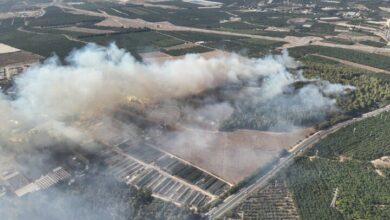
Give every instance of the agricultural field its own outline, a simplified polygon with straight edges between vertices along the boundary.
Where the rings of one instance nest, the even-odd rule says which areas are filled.
[[[354,50],[339,48],[332,47],[316,46],[312,45],[310,46],[297,47],[290,50],[292,55],[298,57],[302,57],[307,54],[313,54],[315,53],[323,55],[337,58],[342,59],[349,61],[374,67],[385,70],[390,70],[390,64],[388,56],[370,53]]]
[[[371,160],[390,155],[388,144],[390,140],[388,135],[390,127],[390,113],[384,113],[376,117],[367,119],[346,127],[322,140],[304,156],[296,160],[294,164],[283,173],[283,177],[287,179],[289,189],[292,191],[294,199],[297,204],[300,216],[304,219],[385,219],[390,218],[390,188],[384,186],[388,184],[390,176],[380,174],[390,172],[384,167],[381,173],[371,164]],[[336,200],[335,208],[331,208],[330,204],[336,188],[339,188],[339,194]]]
[[[180,159],[166,153],[160,150],[159,147],[143,143],[133,143],[130,141],[118,145],[122,150],[133,157],[138,159],[147,164],[155,164],[156,166],[174,176],[176,176],[213,194],[218,195],[227,190],[229,186],[226,182],[219,179],[207,173]]]
[[[99,22],[103,19],[103,18],[84,15],[78,15],[64,12],[63,9],[61,9],[57,7],[49,7],[45,9],[46,13],[41,17],[35,18],[30,21],[29,20],[29,25],[32,26],[50,27],[51,26],[60,26],[72,24],[91,24]]]
[[[20,31],[16,30],[6,31],[1,33],[0,38],[0,42],[8,44],[14,47],[18,48],[38,54],[44,57],[49,57],[54,54],[56,54],[62,58],[66,56],[75,48],[80,48],[84,46],[84,43],[72,41],[61,35],[49,34],[40,34]],[[45,45],[43,46],[36,46],[38,45]]]
[[[91,174],[69,186],[67,182],[59,184],[40,193],[31,194],[23,199],[11,200],[0,199],[1,208],[0,213],[3,219],[31,219],[31,215],[41,219],[58,219],[59,214],[65,219],[77,219],[81,216],[86,220],[104,219],[109,220],[145,219],[156,220],[168,219],[177,220],[191,220],[200,219],[200,217],[194,214],[187,208],[180,208],[173,204],[151,197],[149,190],[136,188],[117,181],[112,178],[112,175],[105,170],[103,172],[99,171],[102,168],[95,164],[91,168]]]
[[[336,37],[331,37],[333,38],[329,38],[325,40],[325,42],[329,42],[334,43],[346,45],[351,45],[355,44],[355,42],[349,39],[342,38]]]
[[[342,109],[341,113],[331,116],[327,122],[320,123],[319,127],[326,126],[336,123],[340,120],[344,120],[350,118],[386,105],[390,103],[390,76],[387,74],[375,73],[347,66],[337,63],[337,62],[314,56],[305,56],[304,61],[305,65],[304,70],[304,75],[308,78],[314,79],[319,77],[324,80],[327,80],[333,83],[340,83],[346,85],[354,86],[355,89],[344,95],[337,98],[337,104]]]
[[[142,5],[128,4],[124,6],[111,3],[102,2],[96,3],[88,3],[75,6],[77,8],[91,10],[99,12],[99,11],[103,11],[108,14],[132,19],[137,18],[152,22],[168,21],[176,25],[207,28],[218,27],[219,25],[219,20],[228,19],[230,15],[219,9],[212,8],[208,9],[198,9],[197,5],[189,3],[175,1],[173,2],[165,2],[163,3],[169,7],[151,7],[153,4],[145,6]]]
[[[200,169],[185,161],[163,151],[159,148],[150,143],[141,140],[137,137],[127,137],[113,133],[108,136],[104,134],[104,129],[94,126],[93,134],[97,137],[98,142],[103,144],[109,148],[117,148],[118,150],[107,149],[102,153],[105,163],[108,167],[108,172],[118,180],[139,189],[147,188],[151,190],[152,195],[165,201],[169,201],[180,206],[186,206],[196,208],[201,208],[213,200],[219,195],[230,189],[230,184],[214,175]],[[127,117],[122,113],[121,119],[117,127],[128,120],[134,121]]]
[[[161,147],[165,150],[179,157],[215,174],[231,183],[237,183],[249,176],[259,168],[265,165],[274,159],[274,156],[284,149],[287,149],[293,146],[300,140],[304,138],[314,130],[312,129],[302,129],[292,133],[278,133],[247,130],[239,130],[232,132],[217,132],[201,130],[184,132],[178,132],[172,136],[167,137]],[[169,141],[177,138],[184,141],[174,142]],[[202,141],[192,141],[198,137],[202,137]],[[236,148],[239,142],[240,148]]]
[[[381,48],[386,46],[387,45],[386,43],[377,41],[365,40],[366,41],[361,41],[358,43],[370,46],[377,47]]]
[[[276,179],[268,184],[266,187],[256,192],[249,197],[237,207],[229,213],[227,213],[226,217],[234,217],[238,218],[251,220],[266,219],[283,219],[296,220],[300,219],[292,197],[291,193],[288,189],[286,183],[283,179]]]
[[[182,56],[186,54],[193,53],[203,53],[212,51],[214,49],[206,48],[208,47],[198,46],[194,46],[194,47],[179,49],[166,50],[164,49],[161,51],[172,56]]]
[[[272,50],[284,44],[284,42],[276,41],[261,39],[252,39],[247,37],[243,37],[222,35],[201,33],[181,32],[168,32],[170,33],[163,32],[173,37],[181,39],[185,41],[194,42],[203,42],[203,45],[209,48],[219,49],[230,52],[234,52],[238,53],[252,57],[259,57],[263,56],[268,53]]]
[[[47,4],[51,0],[29,0],[23,1],[0,0],[0,10],[27,10],[26,5],[33,2],[42,3],[34,9],[42,9],[42,16],[0,20],[0,42],[47,57],[57,54],[61,61],[74,49],[92,43],[104,46],[114,43],[130,53],[138,60],[147,63],[152,60],[159,62],[183,58],[186,54],[197,53],[206,59],[232,52],[252,58],[259,58],[288,48],[291,55],[303,63],[302,67],[287,70],[295,75],[302,74],[306,79],[287,86],[278,98],[255,104],[245,96],[242,102],[226,101],[234,108],[228,119],[218,124],[207,118],[207,124],[197,120],[193,127],[181,122],[191,121],[195,114],[187,117],[170,109],[170,113],[179,115],[176,124],[152,120],[143,110],[150,107],[148,101],[133,109],[121,106],[111,119],[116,127],[107,132],[94,121],[81,125],[103,147],[101,165],[107,168],[106,172],[114,180],[117,191],[99,182],[95,184],[100,196],[92,210],[118,208],[121,215],[131,219],[190,219],[188,208],[201,212],[256,181],[267,172],[296,145],[319,129],[326,129],[333,125],[390,104],[390,67],[389,56],[378,54],[386,49],[387,42],[374,32],[383,29],[383,18],[390,14],[382,9],[386,5],[378,1],[367,2],[357,1],[321,1],[313,7],[310,0],[239,1],[231,0],[212,0],[221,3],[212,8],[201,1],[131,1],[119,4],[115,1],[92,0],[80,3],[75,0],[59,1]],[[228,215],[233,218],[252,219],[375,219],[390,219],[390,190],[388,186],[390,171],[387,165],[390,154],[390,113],[385,113],[377,117],[365,120],[342,129],[319,142],[261,190],[252,195]],[[301,102],[288,99],[306,85],[320,85],[319,79],[348,86],[343,94],[330,96],[336,100],[337,108],[332,114],[326,109],[303,111]],[[87,191],[86,200],[96,201],[91,195],[96,188],[77,185],[66,192],[80,194]],[[235,86],[250,90],[260,88],[256,83],[244,82],[239,85],[231,85],[235,94]],[[118,205],[108,204],[101,199],[111,193],[116,194]],[[197,106],[197,94],[177,101]],[[362,18],[347,18],[344,13],[357,10],[362,13]],[[218,88],[204,93],[213,93],[212,99],[218,99],[221,92]],[[137,127],[139,133],[123,132],[131,125]],[[336,189],[340,190],[334,207],[330,205]],[[357,67],[339,60],[357,63],[369,68]],[[329,5],[346,8],[325,10]],[[101,211],[102,216],[113,216],[109,211]],[[163,201],[171,203],[165,206],[173,211],[165,211]],[[365,26],[361,30],[347,25]],[[380,73],[368,67],[374,67],[384,71]],[[148,215],[148,209],[159,217]],[[367,16],[373,23],[363,22]],[[258,83],[268,83],[261,78]],[[94,182],[99,178],[89,177]]]
[[[379,160],[385,161],[385,157],[390,155],[389,146],[390,140],[388,134],[390,130],[390,113],[383,113],[378,116],[364,120],[346,127],[321,140],[311,149],[302,156],[296,158],[292,165],[286,168],[265,187],[249,197],[231,212],[226,213],[226,216],[238,218],[243,216],[247,219],[279,219],[284,215],[284,219],[325,219],[333,220],[338,219],[342,220],[353,219],[388,219],[390,215],[390,187],[385,187],[390,179],[390,166],[378,166]],[[334,198],[336,189],[338,189],[334,207],[330,205]],[[264,210],[262,213],[257,210]]]

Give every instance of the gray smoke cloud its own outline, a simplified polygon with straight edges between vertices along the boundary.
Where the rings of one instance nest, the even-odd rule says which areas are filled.
[[[66,59],[65,63],[61,63],[58,58],[54,57],[32,67],[16,78],[12,95],[0,93],[0,150],[2,156],[14,151],[28,150],[37,146],[48,146],[62,139],[69,140],[86,146],[89,141],[97,137],[108,142],[119,135],[123,139],[139,140],[144,136],[160,136],[165,134],[154,127],[146,130],[137,123],[137,116],[128,119],[119,117],[115,114],[119,108],[130,108],[133,114],[138,114],[147,120],[161,124],[174,126],[176,130],[166,135],[167,142],[180,147],[180,143],[196,143],[200,146],[207,146],[220,140],[212,136],[206,138],[204,130],[216,132],[221,129],[238,128],[253,128],[265,130],[291,131],[308,121],[319,120],[325,117],[327,113],[337,111],[335,98],[327,97],[342,94],[348,87],[319,80],[311,81],[304,78],[300,72],[294,72],[290,70],[301,65],[284,51],[281,55],[272,55],[261,58],[248,58],[233,53],[207,58],[192,53],[178,59],[162,62],[142,62],[137,60],[129,53],[113,44],[107,47],[90,44],[83,48],[73,51]],[[56,197],[58,202],[52,204],[53,213],[49,211],[47,219],[52,219],[62,208],[64,212],[71,212],[84,201],[54,190],[48,198],[42,195],[42,206],[49,204],[52,197]],[[92,212],[86,211],[91,219],[99,219]],[[0,207],[0,211],[7,212],[9,207]],[[24,203],[35,207],[31,200]],[[306,82],[300,87],[295,86],[299,82]],[[271,153],[264,153],[265,157],[271,157]],[[29,216],[33,219],[46,219],[39,217]],[[59,218],[67,215],[59,212]],[[244,154],[251,155],[252,151]]]
[[[1,139],[6,142],[18,140],[18,135],[37,126],[44,130],[49,130],[57,135],[62,132],[65,137],[80,140],[84,138],[79,128],[73,127],[68,123],[77,120],[97,117],[114,109],[130,96],[149,103],[156,103],[168,100],[180,99],[190,96],[199,95],[206,91],[232,84],[246,82],[245,86],[236,93],[226,90],[225,95],[227,100],[217,101],[211,99],[200,107],[186,106],[179,110],[182,118],[190,117],[201,120],[211,120],[215,129],[232,114],[234,109],[250,106],[254,106],[260,110],[253,110],[266,117],[270,113],[274,114],[287,124],[290,117],[285,116],[290,114],[288,106],[293,106],[292,111],[315,114],[319,112],[315,117],[323,117],[326,111],[335,110],[335,100],[323,95],[342,92],[345,87],[326,82],[321,84],[312,84],[305,86],[297,92],[288,92],[292,84],[298,81],[305,80],[300,74],[292,74],[287,69],[296,67],[300,65],[284,51],[282,55],[268,56],[259,59],[247,58],[236,54],[222,55],[207,59],[195,54],[191,54],[179,59],[165,62],[150,62],[146,63],[138,61],[129,53],[113,44],[107,47],[102,47],[92,44],[72,52],[66,59],[66,63],[62,64],[55,56],[40,64],[33,66],[15,80],[15,92],[14,99],[0,93],[0,114],[4,116],[0,120],[0,127]],[[155,118],[167,116],[157,112],[164,112],[164,108],[156,108],[153,113],[151,109],[146,111]],[[173,116],[170,120],[174,120],[178,116]],[[168,107],[167,113],[172,112]],[[276,111],[272,108],[281,109]]]

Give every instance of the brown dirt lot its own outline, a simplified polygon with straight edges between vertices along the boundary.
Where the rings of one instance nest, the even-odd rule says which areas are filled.
[[[162,148],[167,151],[197,166],[214,174],[231,183],[237,183],[254,172],[258,168],[264,165],[280,152],[283,149],[288,149],[297,144],[298,141],[303,139],[314,130],[308,127],[307,129],[301,129],[291,133],[280,133],[246,130],[238,130],[234,132],[220,132],[201,130],[188,130],[180,132],[173,132],[167,139],[163,140]]]
[[[157,51],[152,51],[154,52],[149,52],[141,53],[139,54],[145,62],[146,61],[154,61],[161,62],[165,61],[172,60],[175,58],[163,52]]]

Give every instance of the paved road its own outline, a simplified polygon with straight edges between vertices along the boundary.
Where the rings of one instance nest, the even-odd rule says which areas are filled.
[[[251,185],[245,188],[241,189],[238,193],[231,196],[225,199],[223,203],[211,210],[206,214],[210,219],[214,219],[221,218],[228,211],[236,207],[237,206],[252,193],[266,186],[271,179],[282,169],[290,165],[294,158],[299,155],[303,154],[306,150],[312,147],[316,142],[330,134],[340,129],[349,125],[365,119],[371,117],[373,117],[381,113],[386,111],[390,111],[390,105],[362,115],[363,116],[359,118],[354,118],[350,120],[335,125],[328,129],[319,131],[309,137],[303,141],[292,150],[290,155],[284,158],[281,158],[278,164],[270,171],[265,175],[261,177],[255,182]]]

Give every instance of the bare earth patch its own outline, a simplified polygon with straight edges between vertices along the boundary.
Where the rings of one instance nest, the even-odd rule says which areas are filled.
[[[260,167],[267,163],[283,149],[288,149],[297,144],[298,141],[303,139],[314,130],[308,127],[307,129],[301,129],[291,133],[280,133],[246,130],[238,130],[234,132],[223,132],[200,130],[188,130],[180,132],[175,132],[169,137],[163,141],[162,148],[167,151],[199,167],[209,171],[214,174],[231,183],[237,183],[253,173]]]
[[[154,51],[152,52],[147,52],[138,54],[142,57],[142,59],[145,61],[150,62],[154,61],[158,62],[162,62],[175,59],[177,58],[170,56],[170,55],[160,51]]]
[[[351,160],[351,158],[343,155],[340,155],[338,158],[339,161],[342,162],[346,161]]]
[[[385,177],[385,175],[381,170],[377,169],[375,169],[376,172],[379,176],[384,177]]]
[[[94,25],[96,25],[97,26],[110,27],[114,27],[135,28],[148,28],[152,29],[169,30],[178,30],[181,28],[178,28],[174,25],[170,23],[165,21],[159,22],[150,22],[140,19],[131,19],[119,17],[109,16],[111,17],[108,17],[104,20]]]
[[[197,46],[197,44],[189,42],[187,42],[185,43],[169,47],[166,47],[163,49],[168,50],[177,50],[191,48]]]
[[[170,60],[174,60],[181,59],[187,55],[180,56],[176,56],[174,57],[170,55],[160,51],[152,51],[154,52],[150,52],[140,53],[140,55],[143,59],[144,61],[151,62],[149,61],[164,62]],[[229,53],[219,50],[215,50],[207,52],[198,54],[202,57],[206,59],[209,59],[215,57],[221,56],[225,56]]]
[[[371,161],[371,162],[374,166],[376,168],[390,168],[390,156],[385,156],[378,159],[374,160]]]

